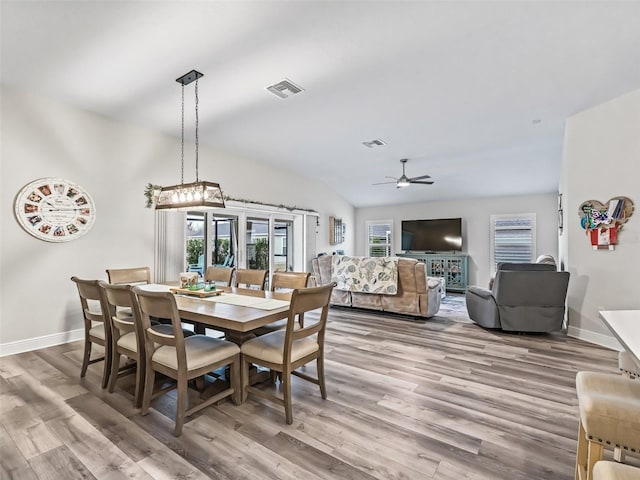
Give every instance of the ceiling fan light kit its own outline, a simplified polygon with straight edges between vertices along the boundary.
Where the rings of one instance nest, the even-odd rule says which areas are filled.
[[[434,183],[432,180],[424,181],[422,180],[432,178],[428,175],[424,175],[415,177],[407,177],[405,171],[405,166],[408,160],[409,159],[401,159],[400,161],[402,165],[402,176],[397,179],[393,177],[387,177],[395,180],[390,182],[385,182],[375,183],[372,185],[391,184],[395,183],[397,188],[405,188],[413,184],[419,184],[430,185]]]

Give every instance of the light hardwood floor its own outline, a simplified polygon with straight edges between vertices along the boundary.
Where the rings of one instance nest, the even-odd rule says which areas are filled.
[[[0,474],[1,479],[150,479],[443,479],[572,479],[577,429],[576,371],[587,370],[617,373],[617,353],[562,335],[513,335],[484,330],[471,323],[438,318],[417,321],[410,318],[331,308],[327,334],[326,368],[328,399],[323,402],[317,387],[293,378],[294,425],[286,426],[282,409],[254,396],[240,407],[228,402],[207,408],[187,421],[182,437],[173,438],[174,397],[158,398],[148,416],[142,417],[132,404],[133,381],[120,381],[113,395],[100,388],[101,363],[92,365],[85,379],[79,379],[83,343],[77,342],[0,359]]]

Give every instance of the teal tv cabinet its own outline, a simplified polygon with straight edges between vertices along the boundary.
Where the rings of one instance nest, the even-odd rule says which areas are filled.
[[[426,264],[426,272],[427,276],[436,277],[444,277],[447,291],[463,293],[466,291],[468,280],[468,255],[464,254],[457,254],[425,253],[410,252],[406,253],[398,253],[396,256],[414,258]]]

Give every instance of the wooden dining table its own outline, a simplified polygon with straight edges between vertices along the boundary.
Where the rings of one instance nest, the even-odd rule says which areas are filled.
[[[215,297],[203,298],[186,295],[176,295],[176,302],[181,318],[201,325],[226,332],[226,338],[240,345],[246,340],[255,337],[251,331],[275,321],[287,318],[289,314],[291,293],[287,292],[275,292],[229,287],[219,287],[221,291],[221,296],[230,295],[281,301],[282,306],[268,309],[252,306],[224,303],[225,298],[216,299]]]
[[[239,345],[256,336],[251,332],[255,329],[288,317],[290,309],[291,292],[264,291],[232,287],[218,287],[217,295],[212,295],[206,298],[200,298],[195,291],[193,295],[179,293],[175,295],[177,307],[182,320],[194,323],[197,331],[205,327],[224,331],[226,339]],[[268,380],[270,376],[268,371],[260,371],[253,365],[249,372],[249,383],[254,384]],[[225,388],[225,382],[217,381],[206,387],[202,387],[201,398],[207,398]],[[162,284],[148,284],[142,288],[155,291],[169,291],[173,288],[177,287],[177,283],[169,282]],[[265,301],[252,302],[253,299]],[[257,305],[246,305],[253,303]],[[243,298],[248,301],[243,302]]]

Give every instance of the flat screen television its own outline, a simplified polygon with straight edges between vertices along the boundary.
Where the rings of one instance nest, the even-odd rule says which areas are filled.
[[[402,249],[406,251],[414,251],[435,252],[458,251],[462,251],[462,223],[461,218],[454,218],[452,219],[406,220],[402,221]]]

